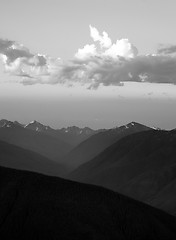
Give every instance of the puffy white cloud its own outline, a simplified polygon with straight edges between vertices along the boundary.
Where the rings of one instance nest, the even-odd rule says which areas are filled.
[[[96,28],[91,26],[92,25],[89,25],[90,31],[90,35],[96,43],[97,40],[99,42],[101,47],[108,48],[112,45],[112,41],[111,40],[108,36],[108,34],[104,31],[102,36],[101,36]]]
[[[89,58],[93,56],[96,56],[97,54],[96,48],[94,44],[89,45],[88,43],[87,45],[85,45],[82,49],[78,49],[78,51],[75,55],[76,58],[85,59]]]
[[[109,56],[113,58],[117,58],[119,56],[127,58],[133,58],[137,56],[138,52],[137,48],[132,44],[130,43],[128,39],[119,39],[121,40],[116,40],[118,41],[114,44],[104,52],[104,55]]]
[[[85,59],[90,57],[91,56],[106,56],[112,58],[120,58],[118,57],[132,58],[136,56],[137,56],[138,52],[136,47],[132,44],[130,43],[128,39],[121,39],[116,41],[116,43],[112,44],[112,42],[107,33],[105,32],[104,31],[102,36],[101,36],[96,28],[90,25],[90,35],[93,39],[94,41],[99,43],[100,47],[100,49],[95,46],[95,44],[89,45],[88,44],[83,47],[83,48],[78,50],[78,52],[74,55],[78,58],[82,58],[81,59],[85,58]]]

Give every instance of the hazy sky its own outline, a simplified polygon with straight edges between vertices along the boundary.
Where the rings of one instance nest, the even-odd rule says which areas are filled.
[[[88,126],[95,128],[102,127],[111,127],[124,124],[131,121],[138,121],[145,124],[169,129],[176,127],[176,85],[176,36],[175,27],[176,17],[175,13],[176,5],[175,0],[97,0],[29,0],[0,0],[0,7],[0,118],[6,118],[26,123],[34,119],[58,128],[69,125]]]

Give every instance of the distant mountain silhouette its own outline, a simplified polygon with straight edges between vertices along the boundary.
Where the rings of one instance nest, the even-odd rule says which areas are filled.
[[[0,122],[0,128],[8,128],[20,126],[23,127],[25,126],[17,121],[15,121],[13,122],[5,119],[1,119]]]
[[[173,214],[176,214],[176,132],[172,131],[156,131],[146,131],[130,135],[121,139],[105,150],[100,154],[90,161],[82,165],[72,172],[69,177],[74,180],[103,186],[113,190],[117,191],[141,201],[148,202],[154,206],[159,207]]]
[[[44,240],[58,239],[67,240],[113,240],[117,239],[122,240],[150,240],[176,240],[176,218],[161,211],[106,189],[99,187],[77,183],[53,177],[49,177],[39,174],[3,168],[0,166],[0,239],[7,240],[11,239],[26,240],[35,240],[33,239]]]
[[[94,130],[90,128],[87,127],[81,128],[75,126],[64,128],[58,129],[54,129],[49,126],[44,125],[41,123],[35,120],[26,125],[20,123],[16,121],[12,122],[5,119],[1,119],[3,120],[0,120],[0,128],[9,128],[19,126],[23,127],[23,128],[32,130],[38,132],[43,133],[52,137],[59,139],[59,140],[68,144],[73,147],[74,147],[91,136],[99,132],[104,131],[104,129]]]
[[[65,141],[69,143],[73,146],[75,147],[76,146],[90,137],[100,132],[106,131],[104,130],[106,129],[102,129],[94,130],[88,127],[81,128],[74,126],[70,127],[69,127],[56,130],[60,137]]]
[[[0,166],[3,166],[17,169],[26,170],[42,173],[50,175],[60,176],[64,174],[65,174],[66,169],[60,164],[59,164],[36,153],[19,147],[2,141],[0,141]]]
[[[64,128],[58,129],[54,129],[48,126],[46,126],[36,121],[32,121],[32,122],[25,126],[25,128],[40,132],[42,132],[48,135],[52,136],[61,140],[69,144],[74,147],[91,136],[103,130],[94,130],[90,128],[86,127],[84,128],[80,128],[75,126]]]
[[[95,134],[80,144],[75,148],[72,150],[64,157],[63,162],[65,164],[73,169],[77,168],[80,165],[84,163],[89,161],[115,142],[122,138],[131,134],[134,133],[138,132],[151,130],[151,128],[135,122],[130,122],[132,123],[115,128],[103,131],[96,134]]]
[[[32,121],[28,124],[24,126],[27,130],[28,129],[35,131],[42,132],[47,132],[47,130],[52,130],[52,128],[48,126],[46,126],[42,124],[41,123],[36,121],[35,119],[34,121]]]
[[[25,128],[19,124],[5,120],[6,122],[3,123],[4,119],[0,124],[0,140],[10,143],[15,145],[29,150],[34,151],[44,156],[53,160],[59,161],[59,158],[63,156],[70,151],[72,147],[67,143],[54,137],[48,135],[42,132],[35,131]]]

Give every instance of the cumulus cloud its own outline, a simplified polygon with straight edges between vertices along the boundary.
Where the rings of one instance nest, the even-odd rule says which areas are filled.
[[[92,57],[97,55],[97,53],[96,48],[94,44],[89,45],[88,43],[87,45],[85,45],[82,49],[78,49],[78,51],[75,55],[76,58],[84,59]]]
[[[31,53],[28,49],[21,44],[16,43],[18,42],[1,39],[0,40],[0,56],[2,61],[4,65],[5,72],[21,77],[22,79],[21,81],[23,82],[23,78],[29,78],[29,82],[33,78],[37,78],[40,76],[49,74],[48,67],[48,63],[50,60],[50,58],[44,55]]]
[[[130,43],[128,39],[121,39],[116,41],[116,43],[112,44],[112,42],[107,33],[105,32],[104,31],[102,36],[101,36],[96,28],[90,25],[90,35],[94,41],[94,42],[98,42],[100,46],[100,50],[97,48],[95,44],[91,44],[91,45],[88,44],[83,47],[83,48],[78,50],[78,52],[74,55],[78,58],[82,58],[80,59],[86,58],[86,59],[91,57],[94,56],[103,56],[117,59],[117,58],[121,57],[130,58],[137,56],[138,52],[137,48],[132,44]]]
[[[94,88],[95,89],[102,85],[107,86],[112,85],[116,86],[118,85],[122,86],[126,82],[140,82],[165,83],[176,84],[176,55],[174,54],[176,51],[176,46],[162,46],[158,49],[157,54],[139,55],[136,47],[127,39],[118,39],[114,44],[105,31],[101,35],[98,30],[90,25],[90,36],[94,42],[91,44],[87,44],[82,48],[78,49],[73,59],[64,63],[60,58],[54,58],[44,55],[31,53],[27,48],[13,41],[5,40],[0,39],[0,55],[7,73],[21,77],[19,81],[26,85],[39,83],[40,84],[56,84],[58,83],[70,86],[78,84],[85,85],[90,89]]]
[[[101,47],[108,48],[112,45],[112,41],[111,40],[108,36],[108,34],[104,31],[102,36],[101,36],[96,28],[91,26],[92,25],[89,25],[90,31],[90,35],[95,42],[99,41],[97,42],[99,42]]]
[[[113,58],[119,57],[119,56],[127,58],[135,58],[133,57],[137,56],[138,52],[137,48],[132,44],[130,43],[128,39],[119,39],[121,40],[116,40],[118,41],[114,44],[108,49],[104,52],[104,55],[109,56]]]

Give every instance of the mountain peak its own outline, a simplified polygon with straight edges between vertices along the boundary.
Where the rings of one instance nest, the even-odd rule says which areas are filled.
[[[5,119],[1,119],[3,120],[0,120],[0,127],[2,128],[6,127],[12,123],[12,122],[9,121]]]
[[[84,134],[89,135],[93,133],[94,131],[94,130],[88,127],[80,128],[76,126],[71,126],[69,127],[60,129],[61,132],[68,133],[76,135]]]
[[[46,126],[35,120],[31,121],[29,124],[25,125],[25,128],[30,129],[36,131],[40,131],[38,132],[47,130],[51,127],[47,126]]]
[[[0,128],[9,128],[19,126],[23,126],[23,125],[16,121],[13,122],[6,119],[1,119],[0,122]]]
[[[139,122],[137,122],[133,121],[129,123],[126,125],[133,126],[138,126],[143,124],[137,123]],[[145,125],[143,125],[143,126],[144,126]]]
[[[32,121],[28,124],[33,124],[38,122],[35,120]]]
[[[123,125],[127,128],[135,127],[139,127],[142,128],[140,127],[145,128],[149,128],[147,129],[151,128],[147,126],[137,122],[133,121],[129,123],[125,125]]]
[[[32,124],[37,124],[44,125],[39,122],[35,120],[33,120],[27,125]]]
[[[118,126],[111,129],[110,130],[110,131],[114,130],[112,131],[118,132],[120,129],[120,131],[124,131],[126,129],[138,129],[136,128],[142,129],[140,128],[146,129],[150,129],[150,127],[144,125],[137,122],[132,121],[132,122],[129,123],[125,125],[123,125],[119,127]]]

